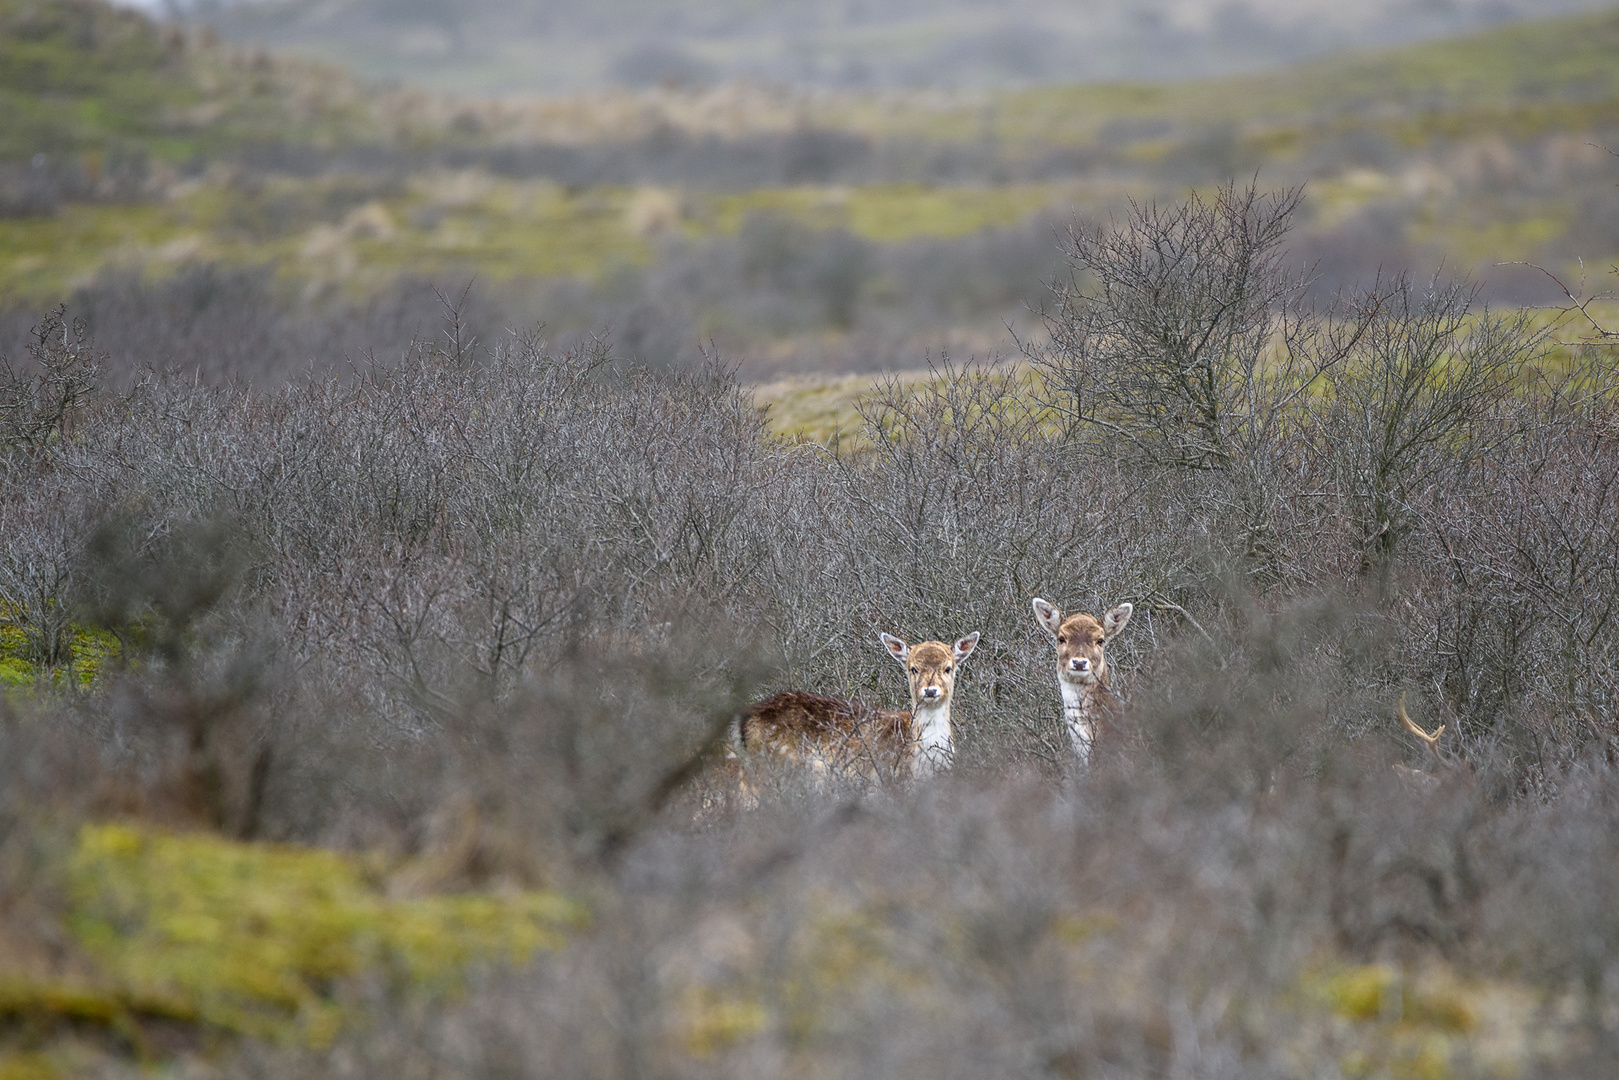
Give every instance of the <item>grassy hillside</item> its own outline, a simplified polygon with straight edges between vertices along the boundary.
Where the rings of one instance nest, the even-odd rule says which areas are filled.
[[[36,154],[140,154],[176,164],[258,142],[301,142],[330,146],[378,139],[382,130],[368,110],[378,98],[361,96],[356,85],[332,70],[226,49],[208,35],[191,35],[159,26],[137,13],[90,0],[0,0],[0,101],[9,121],[0,131],[0,161],[29,160]]]
[[[1492,134],[1510,138],[1615,122],[1619,87],[1619,10],[1503,27],[1457,39],[1395,49],[1339,55],[1272,72],[1209,81],[1143,86],[1044,88],[998,95],[995,101],[997,131],[1027,141],[1083,144],[1106,139],[1103,133],[1111,125],[1159,120],[1190,128],[1232,124],[1262,129],[1297,129],[1299,143],[1331,136],[1346,125],[1386,132],[1410,146],[1438,137]]]
[[[0,153],[10,160],[40,152],[102,148],[117,139],[141,146],[167,135],[164,113],[201,101],[185,71],[183,41],[175,35],[164,35],[137,14],[100,6],[38,5],[9,0],[0,7],[0,103],[10,120],[0,135]]]
[[[92,2],[6,3],[0,40],[0,100],[23,121],[0,134],[0,300],[33,311],[72,293],[89,297],[111,277],[155,284],[202,266],[267,269],[266,305],[369,304],[414,280],[453,290],[476,278],[494,306],[486,330],[539,320],[569,334],[635,322],[632,348],[647,359],[691,359],[702,340],[773,369],[917,367],[924,353],[975,341],[994,349],[1003,322],[1037,332],[1025,309],[1043,302],[1042,283],[1060,271],[1054,229],[1078,216],[1106,218],[1130,199],[1167,198],[1257,172],[1266,185],[1309,184],[1297,256],[1318,264],[1327,290],[1393,267],[1475,273],[1507,300],[1552,299],[1543,278],[1496,264],[1531,259],[1572,275],[1619,255],[1613,160],[1601,147],[1619,143],[1619,11],[1508,26],[1453,41],[1338,57],[1258,75],[1163,85],[1060,86],[987,93],[800,93],[737,85],[698,90],[614,91],[571,99],[470,101],[366,86],[332,69],[229,48]]]
[[[55,894],[34,900],[30,935],[0,921],[0,1077],[33,1080],[181,1068],[211,1076],[250,1075],[254,1059],[316,1064],[385,1033],[426,1035],[434,1015],[481,1009],[491,986],[558,950],[584,951],[589,919],[583,906],[543,892],[488,892],[401,898],[388,895],[387,860],[290,845],[245,844],[200,832],[172,832],[141,824],[87,824],[47,853],[38,870]],[[836,1000],[874,982],[905,1001],[917,995],[932,961],[911,953],[885,905],[828,896],[814,903],[772,966],[674,970],[660,978],[654,1002],[663,1030],[645,1038],[660,1061],[698,1064],[724,1057],[784,1026],[794,1032],[794,1056],[811,1061],[839,1021]],[[1472,1057],[1500,1070],[1520,1067],[1527,1056],[1517,1047],[1534,1028],[1531,992],[1514,982],[1461,977],[1443,965],[1363,964],[1321,959],[1304,966],[1262,1006],[1296,1024],[1300,1048],[1318,1040],[1347,1066],[1367,1076],[1452,1076],[1449,1062]],[[1041,929],[1044,946],[1085,982],[1091,953],[1128,946],[1133,928],[1110,907],[1072,905]],[[946,962],[970,967],[981,961],[961,944],[946,947]],[[1402,1015],[1391,1021],[1388,1002],[1397,1001]]]
[[[736,138],[812,126],[874,138],[963,144],[992,138],[1028,148],[1088,146],[1099,149],[1186,137],[1188,131],[1232,124],[1257,128],[1296,127],[1318,139],[1351,122],[1397,133],[1406,145],[1485,131],[1508,138],[1612,122],[1619,93],[1619,10],[1508,26],[1450,41],[1328,58],[1263,74],[1184,83],[1059,86],[983,94],[796,94],[763,90],[615,91],[564,100],[486,103],[367,91],[335,70],[222,47],[211,38],[158,27],[137,14],[89,0],[4,1],[0,8],[0,97],[17,120],[0,137],[0,157],[14,160],[41,151],[131,147],[174,158],[264,142],[334,149],[371,141],[425,148],[614,141],[666,130]],[[1165,123],[1177,128],[1144,136],[1131,129]]]

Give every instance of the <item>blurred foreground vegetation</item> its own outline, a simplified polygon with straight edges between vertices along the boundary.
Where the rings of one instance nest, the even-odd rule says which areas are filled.
[[[35,1067],[48,1075],[67,1074],[94,1062],[94,1050],[130,1053],[145,1064],[156,1064],[175,1051],[147,1027],[184,1026],[183,1045],[197,1048],[243,1034],[280,1043],[328,1046],[360,1010],[358,978],[379,979],[384,993],[452,993],[481,968],[491,964],[525,964],[538,949],[560,947],[568,931],[583,926],[583,908],[550,894],[524,893],[390,898],[386,882],[405,880],[410,870],[291,846],[247,845],[201,834],[173,834],[135,825],[85,825],[71,838],[42,833],[34,886],[59,903],[60,936],[45,950],[14,940],[0,987],[0,1016],[52,1050],[37,1057]],[[40,1050],[24,1050],[6,1064],[14,1070]]]

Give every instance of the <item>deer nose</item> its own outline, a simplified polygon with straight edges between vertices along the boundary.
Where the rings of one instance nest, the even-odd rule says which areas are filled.
[[[1079,658],[1077,657],[1070,660],[1070,666],[1073,670],[1081,672],[1089,671],[1090,666],[1090,661],[1086,658]]]
[[[940,688],[932,686],[922,689],[922,696],[927,699],[931,700],[936,699],[940,696]]]

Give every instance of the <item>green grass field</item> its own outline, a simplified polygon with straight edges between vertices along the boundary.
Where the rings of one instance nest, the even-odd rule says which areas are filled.
[[[928,188],[910,184],[857,188],[802,187],[763,189],[732,195],[666,193],[615,187],[568,193],[551,182],[499,180],[480,174],[429,174],[356,204],[328,180],[271,179],[247,194],[226,181],[182,185],[160,204],[63,206],[55,215],[0,222],[0,295],[48,301],[107,267],[132,267],[160,275],[188,262],[273,263],[288,280],[332,282],[363,292],[405,272],[426,276],[470,273],[496,281],[518,277],[595,276],[614,265],[645,262],[653,257],[652,238],[665,227],[692,238],[735,233],[750,214],[778,212],[813,227],[841,227],[874,242],[894,242],[920,237],[954,237],[1015,224],[1032,213],[1067,203],[1060,185],[989,188]],[[666,200],[673,208],[667,222],[643,220]]]

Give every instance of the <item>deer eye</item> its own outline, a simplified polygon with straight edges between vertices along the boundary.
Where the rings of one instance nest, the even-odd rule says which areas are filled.
[[[953,668],[947,665],[944,670],[944,674],[949,674],[952,672]]]
[[[909,670],[911,674],[915,675],[919,673],[919,669],[913,665]]]
[[[1096,644],[1101,645],[1105,643],[1105,637],[1098,637],[1096,640]]]
[[[1065,636],[1059,635],[1056,640],[1060,644],[1066,643],[1066,639]]]

